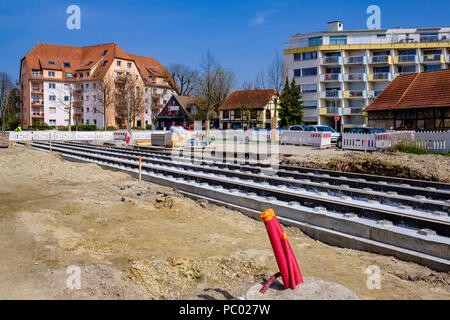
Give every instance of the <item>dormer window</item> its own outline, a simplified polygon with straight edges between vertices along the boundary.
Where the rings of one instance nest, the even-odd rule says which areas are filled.
[[[66,68],[70,68],[71,66],[69,62],[64,62],[64,67]]]
[[[48,61],[49,65],[55,65],[55,62],[53,61]]]
[[[106,59],[101,65],[101,66],[105,66],[108,62]]]
[[[66,77],[69,78],[73,78],[73,74],[71,73],[66,73]]]
[[[90,66],[93,62],[91,61],[87,63],[86,66]]]
[[[102,54],[102,56],[105,56],[108,51],[109,50],[104,50]]]
[[[117,66],[121,67],[119,66],[121,66],[121,61],[117,61]]]

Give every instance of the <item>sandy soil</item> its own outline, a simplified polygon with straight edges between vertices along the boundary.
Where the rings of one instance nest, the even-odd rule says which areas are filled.
[[[65,161],[57,155],[20,147],[0,149],[0,253],[2,261],[0,265],[0,299],[225,299],[242,296],[251,285],[268,277],[278,271],[263,223],[224,208],[186,198],[171,189],[137,181],[122,173],[105,170],[94,164],[83,164]],[[308,237],[295,228],[287,228],[287,233],[304,275],[336,282],[345,286],[356,293],[360,299],[450,299],[450,274],[436,272],[415,264],[400,261],[395,258],[329,246]],[[380,266],[382,277],[380,290],[369,290],[366,283],[368,276],[364,271],[371,265]],[[71,264],[81,267],[81,290],[67,289],[66,281],[69,276],[66,271]]]

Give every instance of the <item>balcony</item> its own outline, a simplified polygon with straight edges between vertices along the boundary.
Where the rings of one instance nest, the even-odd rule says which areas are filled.
[[[43,106],[44,103],[43,100],[35,100],[31,102],[31,104],[33,107],[38,106]]]
[[[342,65],[342,57],[334,56],[330,56],[332,57],[322,57],[321,60],[321,64],[326,65]]]
[[[383,91],[384,90],[371,90],[373,91],[369,91],[369,97],[371,98],[375,98],[379,96]]]
[[[369,74],[369,76],[368,80],[371,81],[392,81],[392,77],[391,73],[371,73],[373,74]]]
[[[73,90],[73,94],[79,96],[77,95],[82,95],[83,91],[81,90]]]
[[[422,56],[421,62],[424,63],[445,63],[445,56],[441,54],[430,54],[428,55],[426,54]]]
[[[331,116],[338,115],[338,111],[339,107],[323,107],[319,109],[319,115],[327,115]]]
[[[163,105],[161,104],[155,104],[155,108],[163,108]]]
[[[367,75],[364,73],[351,73],[349,74],[345,74],[344,76],[344,80],[348,82],[356,82],[367,81]]]
[[[360,107],[353,108],[349,107],[345,108],[343,108],[343,115],[360,115],[363,109]]]
[[[400,55],[394,57],[394,63],[397,64],[405,64],[403,63],[409,64],[414,63],[418,63],[418,56],[416,55]]]
[[[32,115],[33,118],[42,118],[44,117],[44,113],[42,112],[33,112]]]
[[[126,77],[124,76],[118,76],[115,78],[115,82],[118,83],[124,83],[126,81]]]
[[[404,72],[399,72],[396,76],[398,75],[403,76],[416,73],[415,71],[402,71]]]
[[[340,74],[328,73],[330,74],[325,74],[321,75],[321,81],[328,82],[338,82],[342,81],[342,74],[338,73]]]
[[[342,99],[342,91],[340,90],[326,90],[321,92],[320,93],[320,97],[324,99]]]
[[[74,101],[73,103],[73,107],[77,107],[78,108],[83,106],[83,102],[81,101]]]
[[[157,98],[158,99],[163,98],[163,94],[159,94],[155,93],[157,94],[153,94],[153,98]]]
[[[43,73],[36,72],[32,72],[32,73],[31,77],[34,78],[43,78]]]
[[[43,88],[37,87],[32,87],[31,90],[32,93],[35,94],[43,94],[43,90],[44,92]]]
[[[380,56],[374,56],[370,57],[370,60],[369,60],[371,64],[392,64],[392,56],[388,55],[382,55]]]
[[[80,119],[84,118],[84,114],[82,113],[74,113],[73,116],[74,119]]]
[[[367,64],[367,60],[366,56],[350,56],[345,58],[345,62],[346,64],[361,65],[365,65]]]
[[[344,98],[349,99],[366,99],[367,97],[367,92],[364,90],[347,90],[349,91],[344,91]]]

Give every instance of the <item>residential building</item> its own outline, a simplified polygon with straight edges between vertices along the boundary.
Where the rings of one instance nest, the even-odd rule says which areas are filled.
[[[39,43],[21,60],[20,79],[22,106],[22,113],[21,125],[24,129],[33,124],[45,122],[50,125],[65,126],[69,124],[69,113],[72,118],[70,122],[74,124],[95,124],[100,128],[104,127],[103,114],[103,107],[99,97],[101,90],[100,84],[104,81],[113,89],[113,102],[107,110],[107,126],[122,127],[127,125],[127,117],[123,110],[123,100],[120,96],[124,89],[126,81],[132,81],[136,92],[136,96],[142,97],[139,107],[139,111],[132,126],[145,127],[146,124],[151,124],[154,117],[153,113],[158,113],[174,92],[166,81],[168,74],[166,69],[155,59],[127,53],[116,44],[112,43],[85,47],[77,47],[46,44]]]
[[[275,102],[276,95],[276,91],[272,89],[266,90],[248,90],[236,91],[229,95],[222,106],[219,107],[220,117],[219,129],[261,128],[270,128],[271,124],[272,118],[276,116],[276,106]]]
[[[304,119],[307,124],[317,124],[335,126],[335,115],[340,116],[337,124],[338,128],[342,126],[349,127],[363,125],[362,111],[367,106],[386,88],[391,81],[402,75],[450,68],[450,27],[404,29],[400,28],[377,30],[353,30],[345,31],[341,21],[329,22],[327,31],[293,35],[284,49],[284,57],[289,81],[294,78],[303,95],[304,107]]]
[[[199,111],[197,104],[196,98],[187,96],[180,96],[172,95],[156,118],[156,127],[159,129],[164,129],[168,130],[173,126],[180,126],[187,129],[193,127],[194,117]]]
[[[399,76],[366,108],[368,115],[368,126],[373,127],[398,130],[435,131],[450,130],[450,69],[443,70]]]

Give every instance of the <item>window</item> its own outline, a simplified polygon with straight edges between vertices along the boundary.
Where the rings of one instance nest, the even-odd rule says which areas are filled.
[[[55,89],[56,87],[55,83],[49,83],[49,89]]]
[[[89,88],[89,84],[85,84],[85,88],[88,89]]]
[[[420,36],[420,41],[423,42],[437,42],[439,40],[438,35],[438,33],[421,33]]]
[[[49,109],[49,113],[56,113],[56,107],[50,107]]]
[[[251,119],[257,119],[258,114],[257,111],[258,110],[251,110]]]
[[[90,73],[88,72],[86,72],[86,77],[89,77]]]
[[[73,74],[71,73],[66,73],[66,77],[69,78],[73,78]]]
[[[301,70],[299,69],[294,69],[294,77],[301,77]]]
[[[97,124],[97,120],[95,118],[93,121],[95,125]]]
[[[317,75],[317,67],[312,67],[314,68],[303,68],[302,71],[302,75],[303,77],[308,76],[313,76]]]
[[[50,101],[56,101],[56,96],[52,95],[50,95],[49,98]]]
[[[306,52],[302,54],[303,61],[304,60],[310,60],[317,59],[317,51],[313,51],[315,52]]]
[[[425,70],[425,72],[432,71],[441,70],[442,66],[441,68],[441,65],[428,65],[430,66],[425,66],[424,72]]]
[[[294,57],[294,61],[300,61],[301,59],[301,54],[299,53],[294,53],[293,56]]]
[[[109,62],[107,60],[103,61],[104,62],[100,65],[103,66],[104,66]]]
[[[127,63],[127,67],[130,68],[131,68],[132,64],[133,63]]]
[[[346,45],[347,43],[347,36],[330,36],[330,45]]]
[[[89,101],[89,96],[86,96],[85,100],[88,101]]]
[[[86,119],[86,123],[88,126],[89,123],[89,119]]]
[[[317,84],[305,84],[303,85],[302,86],[302,92],[304,93],[313,92],[317,92]]]
[[[223,110],[223,117],[224,119],[228,119],[229,117],[229,111],[227,110]]]
[[[240,119],[241,117],[241,110],[235,110],[234,112],[234,116],[236,119]]]
[[[49,65],[55,65],[55,62],[53,61],[48,61]]]
[[[64,62],[64,67],[66,68],[70,68],[71,66],[69,62]]]
[[[86,111],[88,114],[89,112],[89,108],[87,106]]]
[[[96,83],[93,83],[93,89],[96,89]]]
[[[64,96],[64,101],[69,101],[69,96]]]
[[[271,119],[271,110],[266,110],[266,119]]]
[[[55,72],[53,71],[49,71],[48,73],[48,77],[55,77]]]
[[[83,79],[83,73],[79,73],[80,80],[82,77]]]
[[[121,61],[117,61],[117,66],[121,66]]]
[[[56,125],[56,120],[54,119],[49,119],[49,125]]]
[[[323,45],[322,44],[322,38],[321,36],[319,37],[315,37],[307,39],[309,40],[309,45],[310,47],[315,46]]]
[[[94,61],[89,61],[86,65],[86,66],[90,66],[93,62]]]
[[[386,34],[377,34],[377,38],[386,38]]]
[[[108,50],[104,50],[102,54],[102,56],[105,56],[107,54]]]
[[[317,107],[317,101],[304,101],[303,105],[305,109],[316,109]]]

